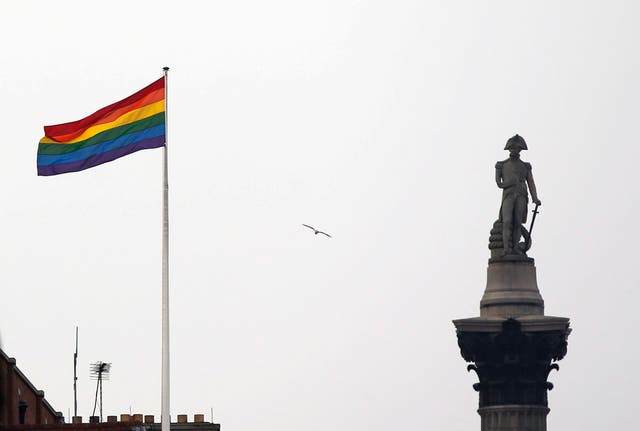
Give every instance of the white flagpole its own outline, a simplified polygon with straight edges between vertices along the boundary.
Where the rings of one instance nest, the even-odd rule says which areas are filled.
[[[165,89],[165,145],[163,149],[163,232],[162,255],[162,384],[161,407],[161,431],[170,431],[170,365],[169,332],[169,282],[168,278],[169,261],[168,257],[169,253],[168,246],[169,248],[168,234],[169,230],[168,213],[168,121],[168,73],[169,67],[164,67]]]

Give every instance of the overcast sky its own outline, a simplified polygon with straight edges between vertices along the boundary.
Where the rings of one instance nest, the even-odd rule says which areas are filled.
[[[2,347],[58,411],[73,412],[74,326],[80,326],[78,413],[86,418],[92,412],[95,383],[89,380],[89,364],[99,360],[113,363],[111,380],[104,384],[104,414],[160,414],[161,306],[161,150],[143,151],[86,171],[52,177],[36,177],[36,149],[45,125],[77,120],[134,92],[162,76],[162,66],[171,66],[169,104],[172,414],[213,413],[225,431],[268,431],[478,429],[476,378],[460,356],[452,319],[477,316],[486,278],[488,232],[497,216],[501,193],[494,183],[494,163],[507,157],[504,141],[519,132],[530,146],[521,158],[532,163],[541,205],[530,253],[536,260],[539,287],[549,315],[571,317],[568,355],[551,375],[549,429],[627,429],[636,423],[640,370],[637,366],[640,283],[638,268],[638,116],[640,112],[640,7],[635,1],[453,1],[242,1],[18,1],[0,2],[0,117],[2,121],[0,208],[0,329]],[[302,222],[328,231],[333,239],[313,235]]]

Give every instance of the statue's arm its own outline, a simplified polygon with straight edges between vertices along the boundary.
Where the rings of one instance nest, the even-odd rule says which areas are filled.
[[[504,189],[516,185],[516,181],[504,181],[503,174],[503,162],[497,162],[495,168],[496,168],[496,172],[495,177],[496,183],[499,188]]]
[[[536,188],[532,173],[531,168],[529,167],[527,175],[527,182],[531,195],[533,203],[538,204],[536,205],[541,205],[541,202],[538,197]]]
[[[505,188],[505,184],[503,183],[502,174],[502,162],[497,162],[495,166],[495,179],[496,183],[499,188]]]

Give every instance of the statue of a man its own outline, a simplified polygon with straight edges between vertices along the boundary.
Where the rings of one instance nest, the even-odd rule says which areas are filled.
[[[520,152],[528,149],[525,140],[517,134],[508,140],[505,149],[510,151],[508,159],[496,163],[496,170],[495,177],[497,186],[503,190],[500,218],[502,222],[503,255],[524,254],[518,247],[521,235],[522,224],[526,223],[527,215],[528,196],[527,187],[531,194],[532,200],[537,206],[542,204],[538,198],[530,163],[524,162],[520,159]]]

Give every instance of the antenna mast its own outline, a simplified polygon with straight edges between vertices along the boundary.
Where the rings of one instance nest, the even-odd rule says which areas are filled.
[[[95,416],[95,413],[98,401],[98,393],[100,397],[100,422],[104,421],[103,420],[103,415],[102,384],[103,380],[109,380],[109,375],[111,363],[106,363],[99,361],[90,365],[90,376],[93,380],[97,380],[96,392],[94,406],[92,416]]]

